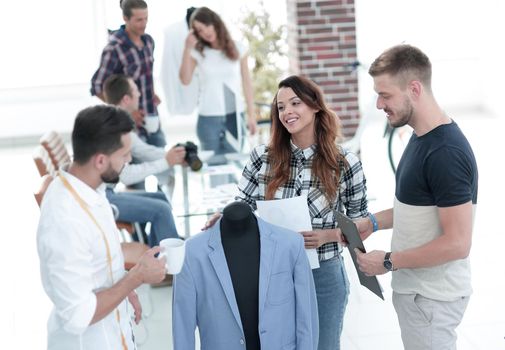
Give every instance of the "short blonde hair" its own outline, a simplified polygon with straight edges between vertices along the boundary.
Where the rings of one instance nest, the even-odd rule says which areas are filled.
[[[374,77],[384,74],[388,74],[399,80],[401,84],[405,86],[410,80],[418,80],[427,88],[431,90],[431,83],[432,67],[429,58],[419,48],[406,44],[402,44],[393,47],[385,51],[373,62],[368,71],[371,76]]]

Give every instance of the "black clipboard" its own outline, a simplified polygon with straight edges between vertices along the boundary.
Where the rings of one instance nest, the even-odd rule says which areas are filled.
[[[376,277],[377,276],[367,276],[360,270],[357,262],[357,258],[354,249],[357,248],[362,252],[366,253],[365,249],[357,228],[354,222],[349,218],[343,214],[337,211],[337,218],[338,226],[341,230],[345,237],[347,241],[350,254],[357,272],[360,283],[362,285],[384,300],[384,297],[382,293],[382,289]]]

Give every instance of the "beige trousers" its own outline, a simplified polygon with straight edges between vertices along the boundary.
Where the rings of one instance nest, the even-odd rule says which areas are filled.
[[[393,302],[398,318],[401,330],[401,335],[405,350],[456,350],[457,333],[454,331],[461,321],[469,301],[469,297],[462,297],[458,300],[449,302],[430,299],[417,294],[403,294],[393,293]]]

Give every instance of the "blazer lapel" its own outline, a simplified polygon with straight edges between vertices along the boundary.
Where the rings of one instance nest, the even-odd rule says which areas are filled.
[[[243,333],[242,323],[235,296],[232,282],[223,248],[222,246],[220,230],[220,221],[218,221],[210,230],[209,246],[211,247],[211,251],[209,254],[209,258],[217,276],[236,321]]]
[[[260,234],[260,261],[259,284],[259,319],[261,322],[263,311],[265,306],[267,293],[269,284],[275,250],[276,242],[271,236],[272,235],[271,228],[261,218],[257,218]]]

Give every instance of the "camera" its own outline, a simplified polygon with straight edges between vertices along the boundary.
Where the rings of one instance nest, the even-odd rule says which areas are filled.
[[[197,171],[201,169],[203,164],[199,157],[197,152],[198,150],[198,146],[192,142],[188,141],[184,143],[179,143],[175,146],[182,146],[185,148],[186,154],[184,159],[188,164],[193,171]]]

